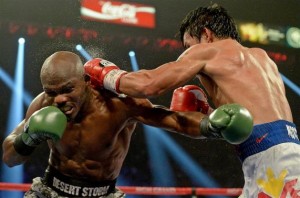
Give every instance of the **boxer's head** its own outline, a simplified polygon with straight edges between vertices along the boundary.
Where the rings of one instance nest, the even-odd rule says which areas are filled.
[[[211,5],[213,6],[205,7],[200,7],[196,9],[189,12],[183,20],[180,27],[179,34],[182,43],[184,43],[184,35],[187,34],[192,37],[198,40],[198,44],[200,42],[202,34],[208,30],[212,32],[216,38],[220,39],[227,38],[231,38],[236,40],[240,43],[240,38],[237,30],[236,25],[232,17],[228,15],[227,11],[222,7],[216,4]]]
[[[82,62],[79,56],[73,53],[64,51],[60,51],[53,54],[45,60],[41,70],[40,76],[44,92],[45,92],[46,96],[50,98],[54,105],[61,109],[66,115],[70,119],[75,119],[82,105],[86,100],[88,85],[85,79],[85,75]]]

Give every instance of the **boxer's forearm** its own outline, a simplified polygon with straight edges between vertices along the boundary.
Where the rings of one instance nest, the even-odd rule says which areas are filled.
[[[118,94],[122,93],[131,97],[146,98],[158,96],[163,94],[171,90],[183,85],[192,79],[200,71],[199,64],[190,64],[190,61],[175,61],[164,64],[154,69],[146,70],[141,70],[134,72],[129,73],[126,71],[121,69],[113,63],[109,61],[100,58],[96,58],[87,62],[84,66],[85,72],[90,78],[91,84],[93,87],[100,88],[104,88]]]
[[[136,97],[147,98],[155,97],[166,93],[167,92],[185,84],[194,77],[194,73],[190,74],[191,73],[182,70],[183,67],[175,66],[175,63],[171,62],[173,63],[168,63],[161,66],[155,69],[151,70],[140,70],[136,72],[131,72],[126,74],[121,77],[118,86],[119,93],[123,93],[132,97]]]
[[[4,141],[2,146],[3,152],[3,154],[2,159],[4,163],[10,167],[11,167],[22,164],[23,163],[28,159],[28,156],[23,156],[17,153],[13,145],[14,141],[17,136],[15,135],[9,135]]]
[[[121,77],[119,86],[119,90],[122,94],[123,93],[132,97],[143,98],[148,98],[157,96],[164,93],[165,90],[162,89],[161,86],[156,83],[155,82],[156,79],[149,75],[147,71],[141,70],[141,71],[129,73]]]

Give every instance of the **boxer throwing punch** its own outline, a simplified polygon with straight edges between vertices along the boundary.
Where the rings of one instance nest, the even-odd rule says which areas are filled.
[[[87,197],[109,197],[114,198],[126,196],[115,185],[123,163],[128,151],[132,134],[138,122],[166,129],[173,132],[177,132],[193,138],[231,136],[231,134],[243,132],[244,138],[236,138],[232,141],[240,142],[250,135],[253,125],[252,117],[246,109],[236,104],[228,104],[217,109],[208,117],[199,112],[175,112],[154,106],[146,99],[139,99],[123,96],[119,96],[109,91],[99,88],[94,78],[90,78],[85,74],[82,62],[76,54],[64,51],[55,53],[46,59],[41,69],[40,77],[44,91],[33,100],[27,111],[25,118],[3,142],[3,161],[9,166],[14,166],[26,162],[36,147],[46,140],[50,148],[49,165],[43,177],[34,178],[31,188],[24,196],[28,198]],[[246,130],[241,124],[248,126]]]
[[[276,64],[270,59],[264,50],[257,48],[248,48],[241,45],[237,29],[234,21],[223,7],[215,4],[208,7],[200,7],[188,13],[182,22],[179,33],[183,45],[186,49],[176,61],[166,63],[152,70],[142,70],[135,72],[129,72],[123,71],[113,64],[99,70],[97,75],[89,69],[85,70],[97,79],[100,85],[117,93],[122,93],[134,97],[151,97],[160,95],[168,91],[183,85],[197,76],[213,102],[216,108],[229,103],[237,103],[247,108],[252,114],[254,118],[254,129],[249,139],[237,147],[239,155],[243,163],[243,169],[245,181],[243,196],[251,198],[256,197],[261,193],[273,197],[280,197],[281,193],[291,193],[296,192],[292,183],[300,185],[300,147],[296,129],[289,104],[285,94],[285,88]],[[273,185],[274,178],[279,181],[280,185]]]

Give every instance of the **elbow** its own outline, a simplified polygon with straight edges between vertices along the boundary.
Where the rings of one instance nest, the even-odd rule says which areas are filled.
[[[4,153],[2,157],[2,159],[3,163],[7,165],[8,167],[12,167],[16,165],[13,163],[11,163],[11,161],[8,155]]]
[[[2,157],[2,162],[8,166],[8,167],[12,167],[15,165],[11,163],[11,157],[9,153],[10,149],[6,149],[8,148],[7,144],[7,140],[4,140],[3,144],[2,145],[3,152]]]
[[[26,158],[21,157],[20,160],[18,157],[14,156],[14,157],[7,154],[3,154],[2,159],[3,163],[7,165],[7,166],[11,168],[12,167],[22,164],[23,164],[24,161],[25,163]]]
[[[8,167],[12,167],[13,165],[12,163],[11,165],[9,158],[10,160],[10,158],[6,149],[5,148],[5,139],[2,146],[3,151],[2,158],[2,162],[8,166]]]
[[[4,141],[3,146],[3,150],[2,159],[3,163],[7,165],[9,167],[14,167],[14,166],[22,164],[25,160],[27,158],[18,155],[15,151],[14,147],[10,145],[8,141]]]

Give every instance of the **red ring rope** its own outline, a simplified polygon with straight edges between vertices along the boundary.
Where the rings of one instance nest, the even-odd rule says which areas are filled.
[[[242,193],[242,189],[240,188],[203,188],[181,187],[149,187],[129,186],[118,186],[121,190],[127,194],[138,195],[194,195],[221,195],[234,196],[238,196]],[[0,190],[7,191],[27,191],[30,187],[31,184],[26,184],[10,183],[0,182]]]

